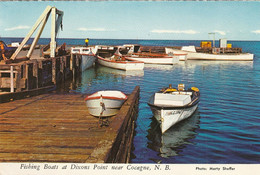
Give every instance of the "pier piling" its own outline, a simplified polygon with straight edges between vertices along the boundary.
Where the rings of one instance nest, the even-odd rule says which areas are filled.
[[[23,61],[19,63],[4,64],[0,64],[0,98],[1,94],[5,93],[22,92],[45,87],[50,85],[59,86],[66,81],[76,76],[80,73],[81,69],[80,70],[81,64],[81,55],[73,56],[68,55],[64,56],[61,56],[53,58],[32,59],[27,61]],[[1,97],[0,102],[4,101]]]

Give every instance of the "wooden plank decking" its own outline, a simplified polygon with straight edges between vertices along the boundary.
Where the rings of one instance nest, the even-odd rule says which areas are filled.
[[[89,115],[84,100],[84,95],[60,94],[46,94],[42,95],[0,104],[0,162],[78,162],[82,163],[87,162],[105,162],[111,148],[119,134],[125,119],[124,115],[128,115],[129,106],[134,102],[126,102],[122,108],[125,108],[122,117],[114,117],[110,118],[111,124],[109,127],[98,127],[98,118]]]

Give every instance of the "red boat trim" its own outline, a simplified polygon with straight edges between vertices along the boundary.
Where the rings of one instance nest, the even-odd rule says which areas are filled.
[[[73,55],[82,55],[91,56],[95,56],[95,54],[90,54],[78,53],[73,53]]]
[[[184,55],[188,55],[184,53],[182,54],[174,53],[174,55],[179,56]]]
[[[107,62],[117,63],[130,64],[141,63],[145,63],[141,61],[131,61],[133,62],[125,61],[120,61],[110,60],[103,58],[99,56],[98,57],[97,55],[98,59],[100,59]]]
[[[127,60],[136,61],[135,58],[138,59],[171,59],[174,57],[167,57],[161,58],[149,57],[145,58],[147,57],[125,57]]]
[[[103,99],[107,99],[118,100],[126,100],[127,98],[128,97],[123,98],[108,96],[102,96]],[[86,97],[85,100],[86,102],[88,100],[99,99],[102,97],[100,96],[97,96],[93,97]]]
[[[169,55],[165,54],[160,54],[146,53],[134,53],[134,55],[147,56],[153,56],[157,57],[155,56],[161,57],[165,57],[166,55],[166,57]]]
[[[121,97],[107,96],[102,96],[103,99],[107,99],[118,100],[126,100],[127,98],[127,96],[125,94],[121,92],[125,97]],[[100,99],[101,96],[94,96],[94,97],[92,96],[98,93],[97,91],[96,93],[95,93],[91,95],[86,97],[85,100],[85,101],[95,99]]]
[[[143,58],[147,59],[145,58],[152,59],[161,59],[170,58],[168,59],[173,58],[173,56],[169,56],[166,54],[158,55],[160,54],[142,54],[141,54],[136,53],[132,55],[135,55],[140,56],[135,58]]]

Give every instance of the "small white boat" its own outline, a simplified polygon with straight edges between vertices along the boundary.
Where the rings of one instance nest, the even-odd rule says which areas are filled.
[[[177,89],[172,88],[170,84],[169,88],[163,89],[157,93],[153,94],[148,103],[157,121],[160,123],[161,131],[163,133],[169,129],[171,127],[177,123],[189,117],[194,113],[198,106],[198,104],[200,100],[200,96],[199,89],[195,87],[193,87],[187,90],[184,89],[184,84],[179,84]]]
[[[141,61],[148,64],[170,64],[168,65],[177,64],[179,61],[179,57],[176,55],[170,56],[166,54],[162,54],[144,53],[134,53],[129,56],[125,56],[126,59],[132,61]]]
[[[79,46],[75,47],[71,47],[71,53],[74,54],[87,54],[91,53],[96,54],[99,47],[98,45],[96,46],[91,46],[85,47]]]
[[[81,70],[82,72],[87,69],[93,66],[97,58],[96,55],[92,54],[82,54],[82,59]]]
[[[97,58],[96,57],[97,47],[71,47],[71,53],[74,54],[78,54],[82,55],[82,58],[81,71],[83,71],[93,66]]]
[[[85,98],[86,104],[88,108],[90,114],[97,117],[107,117],[112,116],[117,114],[125,100],[127,99],[127,97],[123,92],[119,91],[108,90],[106,91],[99,91],[93,94],[88,96]]]
[[[125,70],[143,70],[144,68],[144,62],[138,61],[128,61],[123,58],[125,57],[119,56],[113,56],[108,58],[104,58],[100,56],[97,56],[98,60],[98,63],[104,66],[116,69]]]
[[[166,48],[166,53],[171,53],[175,54],[186,53],[187,55],[187,59],[190,60],[208,60],[227,61],[252,61],[254,56],[254,54],[248,53],[220,53],[220,49],[222,48],[212,48],[214,49],[214,53],[209,53],[197,52],[195,48],[195,46],[183,46],[181,49],[181,50],[170,48]]]

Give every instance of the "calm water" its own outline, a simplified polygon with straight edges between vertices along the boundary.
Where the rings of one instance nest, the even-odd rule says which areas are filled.
[[[99,90],[110,89],[120,90],[126,93],[130,93],[137,84],[141,89],[140,95],[139,114],[137,121],[136,134],[134,138],[134,149],[132,153],[132,163],[156,163],[156,162],[169,163],[260,163],[260,137],[259,133],[260,129],[260,42],[235,41],[231,41],[233,47],[242,47],[243,51],[255,54],[254,61],[250,62],[228,62],[188,61],[172,66],[155,66],[149,65],[145,67],[144,71],[137,71],[129,72],[121,71],[99,66],[89,69],[82,74],[82,79],[75,91],[83,93],[93,93]],[[147,102],[152,93],[169,84],[177,85],[179,83],[184,83],[186,87],[195,86],[199,88],[201,93],[201,101],[198,109],[194,115],[188,119],[178,124],[163,135],[160,133],[159,126],[154,119]],[[140,40],[92,40],[90,44],[110,44],[112,45],[123,44],[162,45],[174,46],[187,45],[194,45],[199,46],[200,41]],[[68,44],[84,44],[84,39],[60,39],[60,43],[66,42]],[[46,44],[47,39],[41,39],[42,44]]]

